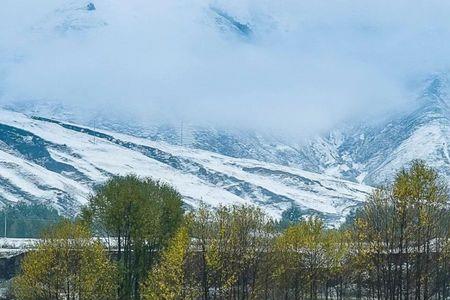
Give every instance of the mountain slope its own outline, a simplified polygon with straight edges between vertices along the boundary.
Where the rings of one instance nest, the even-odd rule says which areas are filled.
[[[181,193],[187,206],[197,206],[201,200],[212,206],[220,204],[241,203],[256,204],[273,216],[279,216],[282,211],[292,205],[297,205],[308,213],[317,213],[324,216],[330,223],[341,221],[350,208],[363,201],[371,189],[370,187],[304,171],[299,169],[251,160],[233,158],[202,150],[197,150],[112,132],[96,130],[72,124],[39,117],[31,117],[6,110],[0,110],[0,198],[1,202],[34,201],[50,203],[66,214],[75,214],[80,204],[84,203],[95,184],[102,182],[112,175],[134,173],[170,183]]]
[[[388,118],[383,122],[373,123],[368,121],[364,123],[350,124],[335,129],[327,134],[315,137],[303,143],[290,141],[285,138],[265,133],[228,127],[201,126],[184,122],[184,124],[156,123],[152,125],[141,125],[117,118],[99,115],[82,119],[76,109],[49,103],[25,103],[21,106],[17,104],[9,106],[15,110],[65,120],[70,120],[89,125],[158,141],[163,141],[173,144],[181,144],[186,147],[210,151],[237,158],[246,158],[300,168],[306,170],[369,185],[376,185],[391,179],[396,172],[414,159],[422,159],[435,168],[446,178],[450,178],[450,115],[448,95],[449,88],[447,74],[438,74],[426,81],[414,105],[410,110]]]
[[[426,83],[413,110],[396,116],[380,124],[373,125],[369,123],[352,125],[342,129],[337,129],[322,137],[315,138],[301,149],[302,157],[300,165],[302,168],[372,185],[381,183],[392,178],[395,173],[414,159],[423,159],[431,166],[437,169],[441,175],[450,178],[450,113],[448,95],[449,88],[447,75],[440,74],[430,78]]]
[[[283,137],[238,128],[194,125],[187,122],[175,124],[161,122],[148,125],[129,122],[123,119],[100,115],[85,117],[74,108],[42,102],[10,105],[11,109],[89,125],[91,126],[142,137],[157,141],[162,141],[195,149],[201,149],[237,158],[246,158],[289,166],[369,185],[377,185],[392,179],[395,173],[414,159],[422,159],[438,170],[440,174],[450,179],[450,120],[448,75],[440,74],[431,77],[424,85],[413,107],[408,111],[391,116],[382,122],[374,123],[369,121],[362,123],[351,123],[333,130],[327,134],[315,137],[303,143],[290,141]]]

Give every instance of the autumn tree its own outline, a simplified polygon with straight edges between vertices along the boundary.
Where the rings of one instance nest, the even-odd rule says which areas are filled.
[[[356,244],[360,246],[358,250],[360,258],[364,263],[360,266],[365,269],[360,275],[367,285],[373,296],[379,299],[429,299],[433,297],[446,297],[450,281],[446,254],[445,250],[449,242],[449,217],[448,203],[449,199],[447,186],[434,170],[426,165],[421,161],[416,161],[407,169],[403,169],[397,174],[393,184],[377,189],[368,200],[356,224],[356,234],[359,240]]]
[[[275,261],[272,275],[276,286],[276,298],[293,299],[317,299],[321,293],[327,298],[331,296],[331,287],[337,284],[341,274],[342,266],[347,255],[348,246],[348,241],[342,232],[325,229],[323,221],[317,218],[310,218],[288,228],[277,239],[275,244],[273,256]]]
[[[22,262],[20,275],[13,281],[13,292],[17,299],[31,300],[42,299],[50,300],[55,299],[77,299],[81,300],[100,299],[113,299],[116,291],[116,268],[110,261],[102,244],[93,238],[89,230],[85,226],[64,221],[46,232],[34,251],[28,253]]]
[[[191,240],[189,233],[188,226],[182,226],[177,232],[162,255],[161,259],[155,267],[149,274],[147,279],[143,286],[142,298],[146,300],[155,300],[160,299],[164,300],[187,299],[193,299],[200,294],[199,282],[195,280],[195,274],[191,274],[193,270],[188,268],[189,264],[188,260],[192,257]]]
[[[202,299],[208,299],[212,297],[239,299],[249,299],[260,293],[259,288],[263,288],[264,276],[268,273],[262,272],[264,261],[269,253],[274,232],[274,224],[260,209],[250,206],[233,206],[229,207],[220,207],[212,211],[202,208],[193,214],[193,238],[197,251],[199,281],[201,285]]]
[[[177,230],[183,219],[183,214],[181,197],[178,192],[168,185],[148,179],[142,179],[134,175],[129,175],[124,177],[114,177],[98,188],[96,192],[89,200],[88,206],[82,211],[83,218],[95,231],[99,235],[113,241],[112,246],[116,248],[120,275],[118,293],[119,299],[140,299],[139,287],[147,277],[147,273],[156,262],[159,255]]]

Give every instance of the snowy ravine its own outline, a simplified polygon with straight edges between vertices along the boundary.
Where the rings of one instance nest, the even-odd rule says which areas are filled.
[[[180,192],[187,206],[196,207],[202,201],[211,206],[222,204],[256,204],[273,217],[279,217],[281,212],[293,205],[299,206],[308,214],[320,214],[331,223],[342,221],[349,209],[363,201],[372,188],[367,186],[305,171],[298,169],[254,160],[233,158],[211,152],[182,147],[102,130],[95,130],[76,125],[38,117],[30,117],[23,114],[2,109],[0,113],[0,201],[4,203],[22,201],[49,203],[66,215],[75,215],[81,205],[85,203],[95,184],[103,182],[113,175],[133,173],[169,183]]]

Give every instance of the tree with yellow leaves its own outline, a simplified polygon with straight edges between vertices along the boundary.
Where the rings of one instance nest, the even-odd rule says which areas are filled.
[[[44,299],[48,300],[59,299],[77,299],[81,300],[100,299],[114,299],[116,290],[116,269],[109,259],[101,243],[93,239],[88,229],[80,224],[75,224],[68,221],[64,221],[50,229],[45,233],[43,238],[37,245],[36,249],[26,255],[21,265],[21,274],[13,281],[13,292],[17,299],[29,300]]]
[[[330,287],[337,284],[341,275],[342,266],[348,253],[348,242],[345,232],[326,229],[322,221],[317,218],[310,218],[288,228],[276,239],[273,255],[274,262],[273,277],[275,285],[276,298],[293,299],[317,299],[321,293],[327,299],[331,296]]]
[[[194,299],[199,293],[199,286],[194,282],[193,287],[191,284],[193,280],[191,272],[187,272],[186,264],[190,256],[190,240],[188,228],[184,226],[179,228],[177,232],[170,242],[168,248],[164,251],[160,260],[154,269],[150,272],[147,280],[142,287],[141,299],[150,300],[155,300],[160,299],[165,300],[188,299]]]
[[[444,299],[449,296],[448,290],[450,279],[445,249],[448,247],[450,230],[449,215],[449,193],[446,183],[440,178],[435,170],[427,166],[421,161],[414,161],[409,168],[401,170],[396,176],[393,184],[377,189],[368,200],[356,224],[356,232],[359,257],[362,278],[367,286],[366,290],[371,291],[372,295],[366,294],[379,299],[429,299],[433,297]]]
[[[118,298],[140,300],[140,289],[148,274],[158,260],[159,256],[182,222],[183,218],[182,200],[180,194],[169,185],[146,178],[141,178],[135,175],[117,176],[112,178],[99,187],[89,200],[88,205],[83,209],[82,217],[91,227],[96,235],[116,240],[116,250],[119,274],[118,283]]]
[[[209,210],[204,206],[192,214],[193,221],[192,226],[192,237],[195,242],[196,256],[193,270],[197,273],[201,288],[201,299],[209,299],[213,298],[224,299],[253,299],[265,294],[265,285],[267,274],[264,270],[274,235],[274,224],[260,209],[250,206],[222,206],[214,210]]]

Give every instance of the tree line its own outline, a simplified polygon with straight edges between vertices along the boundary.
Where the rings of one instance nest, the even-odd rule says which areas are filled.
[[[42,230],[53,224],[57,223],[62,220],[62,218],[55,209],[54,209],[42,204],[34,204],[18,203],[14,205],[5,205],[0,212],[0,237],[19,238],[25,238],[38,237]]]
[[[12,285],[12,297],[19,299],[391,299],[450,299],[450,235],[449,196],[447,186],[435,171],[420,161],[414,161],[410,167],[399,172],[392,183],[375,189],[365,204],[355,214],[355,219],[338,229],[327,228],[319,217],[304,217],[297,223],[273,220],[258,208],[251,206],[224,206],[214,209],[204,206],[189,212],[184,211],[180,195],[170,186],[147,179],[141,179],[133,175],[113,178],[98,189],[76,221],[65,221],[47,230],[36,250],[27,254],[22,263],[21,272]]]

